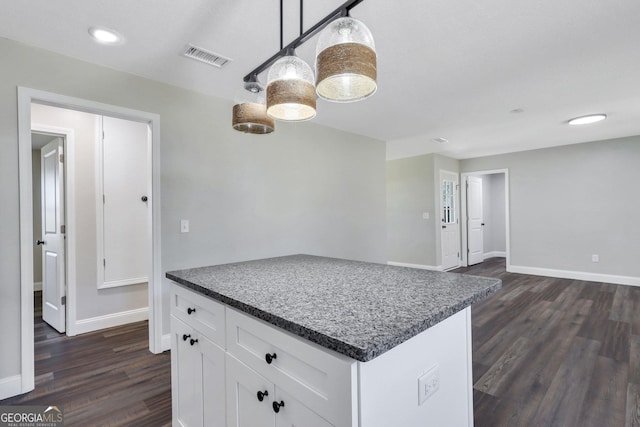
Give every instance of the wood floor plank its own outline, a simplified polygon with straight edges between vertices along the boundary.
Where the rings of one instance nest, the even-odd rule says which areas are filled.
[[[640,427],[640,289],[611,284],[506,273],[498,267],[504,268],[504,260],[490,259],[478,265],[456,270],[464,273],[497,277],[503,280],[503,297],[490,297],[472,306],[473,361],[474,373],[474,417],[476,427],[583,426],[617,427],[630,426]],[[518,339],[530,341],[528,345],[518,349],[517,369],[502,369],[503,376],[494,374],[507,359],[512,367],[517,364],[513,361],[514,344]]]
[[[626,412],[625,417],[625,427],[640,427],[640,385],[632,383],[628,383],[627,393]]]
[[[620,362],[607,357],[600,356],[597,359],[587,391],[581,412],[586,415],[578,424],[577,420],[575,425],[582,427],[599,427],[611,425],[622,426],[625,422],[626,403],[627,393],[628,366],[627,362]]]
[[[148,349],[148,322],[140,322],[93,333],[70,337],[58,333],[42,321],[41,317],[36,317],[34,327],[36,339],[35,348],[36,387],[32,392],[0,401],[0,405],[58,405],[64,409],[66,426],[166,426],[171,424],[171,399],[170,358],[169,352],[158,355],[151,354]]]
[[[572,426],[577,424],[585,395],[601,346],[600,342],[580,337],[576,337],[566,358],[559,369],[541,403],[536,417],[541,425],[558,426]]]
[[[518,338],[478,381],[474,385],[475,389],[487,394],[498,396],[498,392],[501,386],[510,380],[511,374],[517,370],[524,355],[529,349],[529,340],[522,338]]]

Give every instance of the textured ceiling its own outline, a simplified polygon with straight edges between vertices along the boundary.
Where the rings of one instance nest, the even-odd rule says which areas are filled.
[[[401,2],[366,0],[352,11],[351,15],[364,21],[374,33],[378,54],[379,90],[372,98],[356,104],[331,104],[319,99],[317,123],[387,141],[388,158],[437,152],[458,158],[464,158],[640,134],[640,50],[640,2],[636,0],[431,0],[405,0]],[[245,74],[277,51],[279,43],[278,0],[139,0],[133,1],[117,0],[0,0],[0,36],[92,62],[223,98],[233,99]],[[231,64],[219,70],[179,56],[188,42],[234,59]],[[92,25],[112,27],[127,37],[124,46],[97,46],[86,33]],[[306,29],[340,4],[342,0],[307,1],[304,5]],[[285,43],[298,35],[298,0],[285,0]],[[577,128],[566,125],[568,118],[595,112],[607,112],[609,119],[601,123]],[[313,65],[316,42],[312,40],[298,50],[298,55]],[[430,139],[443,136],[450,142],[440,145]],[[519,108],[525,111],[518,114],[509,111]]]

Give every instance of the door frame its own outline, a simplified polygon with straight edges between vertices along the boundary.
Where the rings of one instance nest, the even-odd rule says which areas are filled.
[[[159,353],[166,349],[163,344],[162,305],[161,229],[160,170],[160,116],[156,114],[24,87],[18,87],[18,150],[19,184],[20,248],[21,314],[21,373],[22,393],[33,390],[35,385],[34,350],[33,285],[33,238],[31,134],[31,103],[37,103],[100,115],[106,115],[149,124],[152,133],[150,150],[151,190],[152,213],[151,236],[150,277],[148,289],[149,329],[149,350],[153,353]],[[74,243],[67,232],[67,263],[68,272],[74,271],[69,264],[69,260],[74,260],[71,249]],[[67,231],[75,230],[69,221]],[[71,316],[67,316],[67,324],[71,326]],[[74,189],[67,187],[68,194]],[[68,276],[67,283],[71,283]]]
[[[460,196],[461,202],[461,239],[462,243],[461,248],[461,260],[463,268],[468,266],[468,240],[467,242],[468,224],[467,197],[467,178],[470,176],[478,176],[498,174],[504,174],[505,178],[505,213],[506,267],[506,271],[510,271],[511,262],[510,261],[510,212],[509,189],[509,169],[497,169],[493,170],[489,170],[469,172],[465,172],[461,174]]]
[[[75,324],[76,314],[75,290],[76,284],[76,239],[75,216],[75,198],[67,196],[70,194],[75,194],[75,137],[74,130],[68,128],[32,123],[30,129],[30,134],[35,133],[46,134],[63,138],[64,155],[66,160],[63,164],[64,172],[64,178],[65,198],[64,202],[65,207],[64,224],[66,225],[65,254],[64,264],[65,272],[65,294],[67,297],[67,302],[65,305],[65,322],[67,334],[74,335],[68,331],[71,323],[69,319],[73,319],[73,324]],[[31,183],[31,189],[33,189],[33,183]],[[31,221],[33,229],[33,218]],[[33,318],[33,311],[30,316]],[[30,309],[33,310],[33,304]],[[33,243],[33,236],[31,240]]]

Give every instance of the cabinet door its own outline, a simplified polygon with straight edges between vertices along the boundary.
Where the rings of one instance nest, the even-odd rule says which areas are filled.
[[[193,427],[210,426],[221,427],[225,425],[225,391],[224,382],[225,362],[224,351],[202,335],[176,318],[172,317],[172,382],[174,425],[186,427]]]
[[[227,375],[226,379],[227,397],[227,427],[274,427],[274,415],[272,404],[275,392],[273,384],[227,353],[226,358],[226,368]],[[260,402],[258,397],[258,392],[267,393]]]
[[[185,427],[200,427],[204,425],[203,414],[202,371],[201,354],[199,350],[190,345],[189,338],[183,341],[183,336],[194,337],[195,331],[172,317],[172,377],[173,411],[174,424]]]
[[[292,396],[280,389],[276,388],[275,402],[282,402],[285,404],[275,416],[276,422],[276,427],[296,427],[300,426],[309,427],[333,427],[333,425],[318,415]]]

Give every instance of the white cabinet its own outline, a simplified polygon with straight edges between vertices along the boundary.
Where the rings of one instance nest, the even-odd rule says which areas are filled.
[[[172,316],[172,373],[173,417],[174,425],[188,427],[213,426],[224,426],[225,410],[224,379],[225,375],[225,355],[224,351],[196,330]]]
[[[279,388],[262,376],[227,353],[227,427],[292,427],[296,426],[315,427],[334,427],[330,423],[307,407],[299,400]]]

